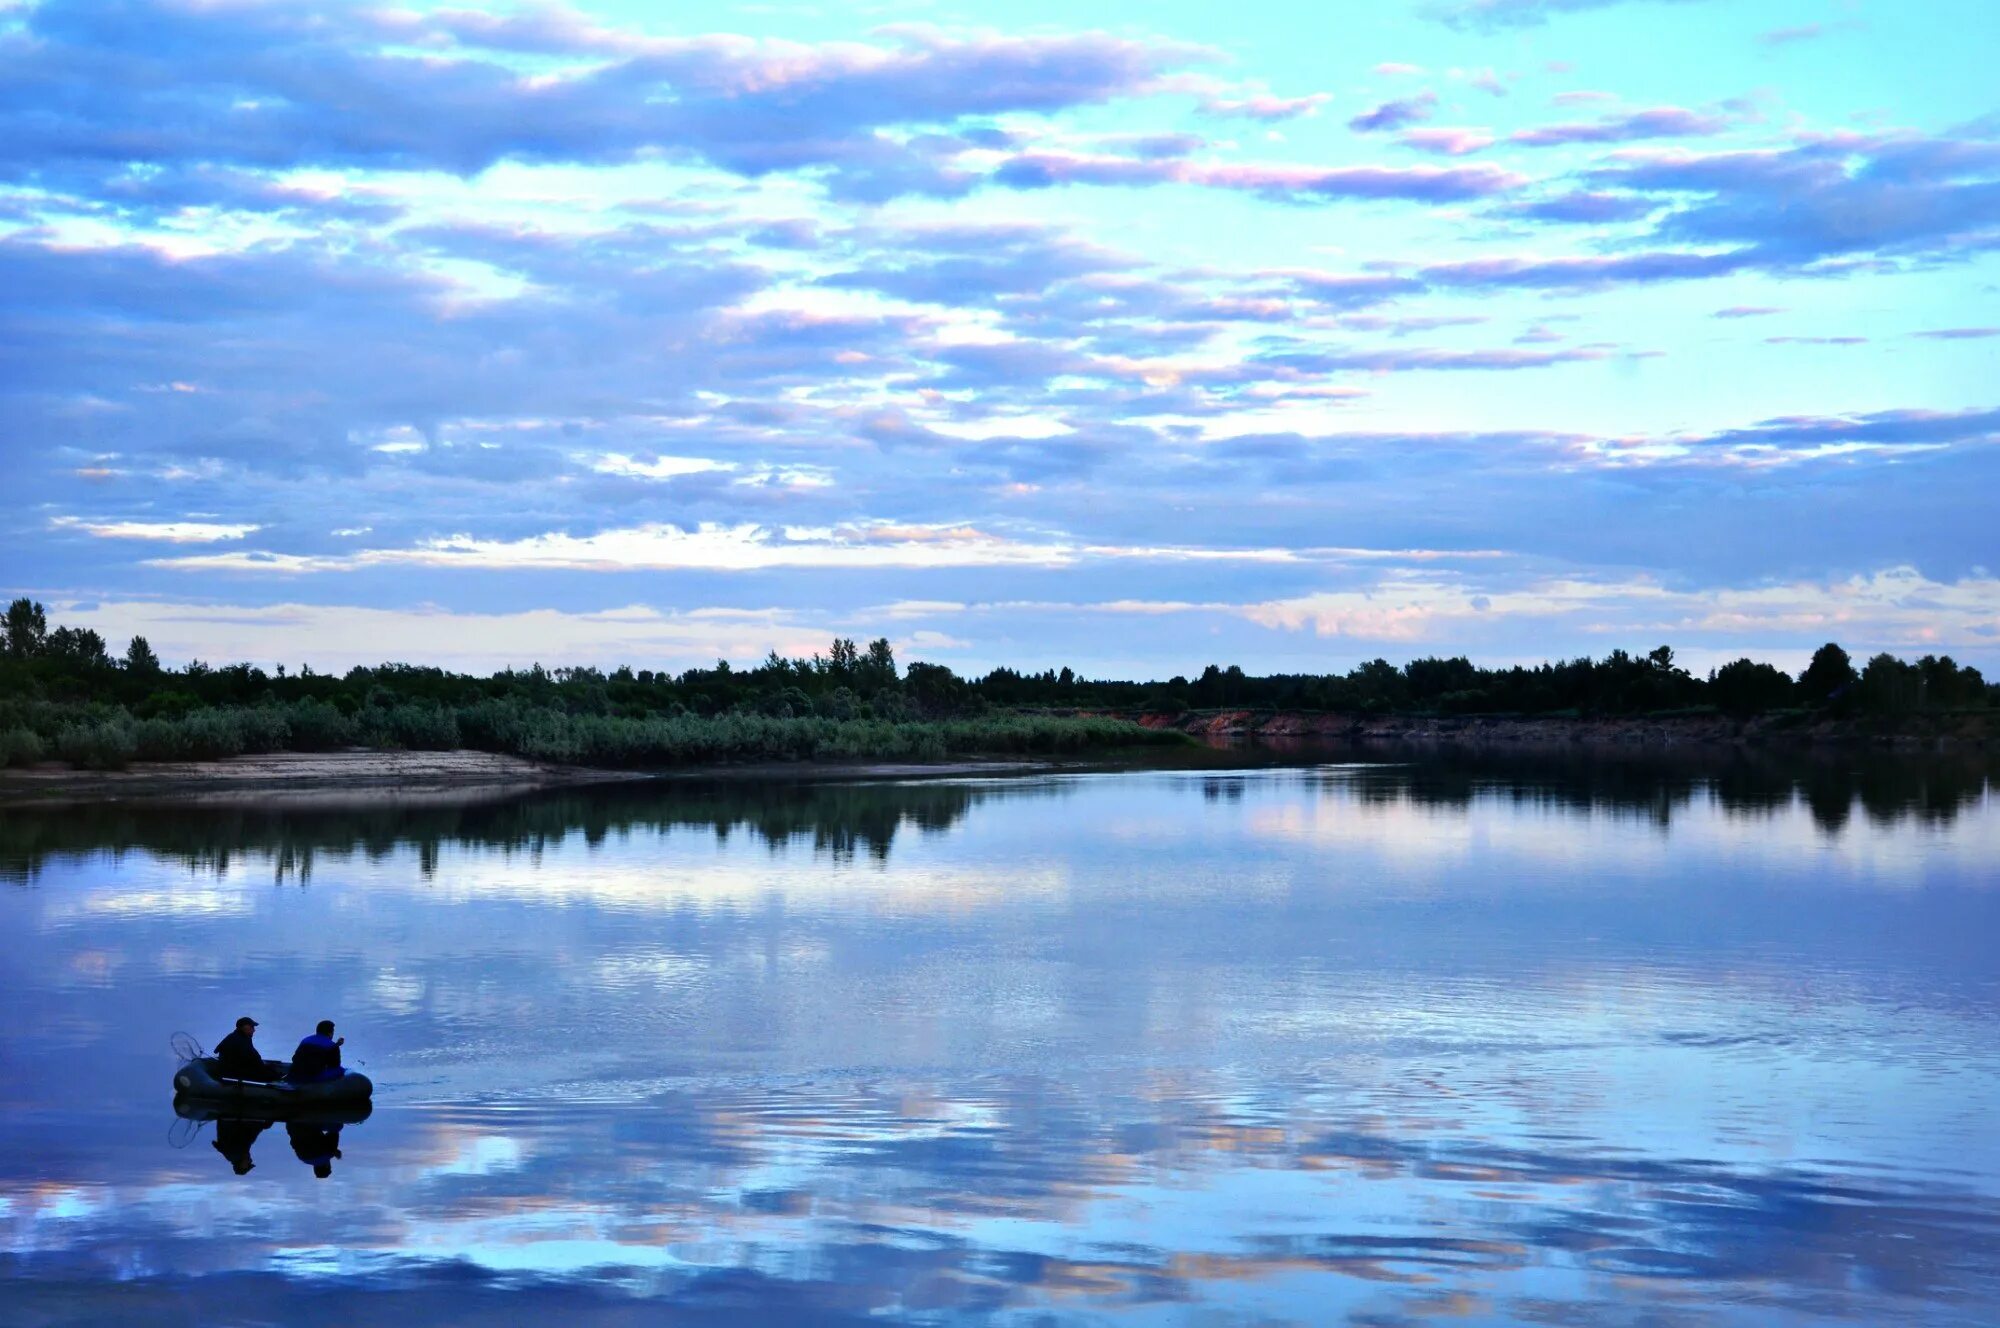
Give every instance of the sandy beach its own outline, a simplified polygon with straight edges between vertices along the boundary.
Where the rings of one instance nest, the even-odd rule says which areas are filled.
[[[297,806],[361,800],[407,802],[453,800],[473,791],[484,797],[545,788],[654,780],[824,780],[958,777],[1091,766],[1077,760],[963,759],[940,762],[765,762],[643,771],[602,769],[537,762],[513,756],[470,750],[407,752],[356,750],[322,753],[272,753],[211,761],[137,764],[120,771],[83,770],[52,764],[0,772],[0,805],[169,799],[188,802],[235,801],[254,794],[260,802]]]

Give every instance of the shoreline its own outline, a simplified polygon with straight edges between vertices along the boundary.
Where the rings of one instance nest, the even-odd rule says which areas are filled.
[[[2000,725],[1993,711],[1919,714],[1891,718],[1813,716],[1797,713],[1736,717],[1720,714],[1608,717],[1453,715],[1373,715],[1242,708],[1172,713],[1114,714],[1149,728],[1175,730],[1210,742],[1237,741],[1404,745],[1417,747],[1478,746],[1537,750],[1728,749],[1868,751],[1908,753],[1979,753],[2000,747]]]
[[[1771,715],[1736,718],[1714,714],[1619,717],[1368,715],[1243,709],[1172,713],[1090,712],[1189,735],[1198,745],[1181,752],[1122,749],[1048,756],[959,757],[930,762],[904,760],[762,761],[641,769],[572,766],[477,750],[397,751],[358,748],[316,753],[283,752],[190,762],[137,763],[119,771],[88,770],[55,764],[0,770],[0,807],[129,802],[224,803],[252,799],[275,809],[362,803],[420,805],[609,784],[716,782],[822,782],[983,777],[1132,768],[1230,766],[1258,748],[1270,756],[1343,748],[1374,751],[1459,749],[1616,755],[1753,752],[1979,755],[2000,750],[2000,717],[1991,712],[1905,716],[1894,720]]]
[[[136,764],[118,771],[87,770],[52,764],[0,771],[0,807],[139,801],[188,803],[236,802],[252,796],[265,806],[290,807],[368,802],[408,804],[455,801],[467,796],[499,797],[558,788],[651,782],[730,781],[827,781],[1007,775],[1102,767],[1110,762],[1071,757],[1025,758],[961,758],[930,763],[902,761],[760,762],[633,770],[570,766],[475,750],[412,752],[350,749],[336,752],[260,754],[207,761]]]

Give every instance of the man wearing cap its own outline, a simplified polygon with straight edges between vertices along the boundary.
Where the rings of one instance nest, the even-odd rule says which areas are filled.
[[[220,1041],[215,1050],[215,1057],[223,1074],[231,1078],[258,1080],[270,1080],[272,1076],[263,1058],[254,1045],[253,1034],[258,1022],[245,1015],[237,1020],[234,1030]]]

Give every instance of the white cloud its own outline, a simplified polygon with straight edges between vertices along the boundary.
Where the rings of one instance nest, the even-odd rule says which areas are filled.
[[[415,660],[479,672],[536,664],[682,668],[710,664],[719,657],[753,661],[772,649],[794,657],[824,649],[833,627],[807,624],[785,610],[707,609],[675,614],[637,605],[594,613],[536,609],[512,613],[463,613],[435,607],[396,609],[291,603],[255,607],[205,603],[128,601],[96,603],[87,608],[51,603],[51,615],[66,624],[94,628],[115,642],[141,634],[169,664],[190,660],[310,663],[316,668],[338,670],[392,660]]]
[[[50,525],[59,529],[78,530],[97,538],[143,540],[182,544],[239,540],[263,527],[255,524],[231,524],[191,521],[167,522],[118,521],[95,521],[73,516],[58,516],[51,519]]]
[[[1002,566],[1062,567],[1087,559],[1285,563],[1301,561],[1299,551],[1269,548],[1223,549],[1177,546],[1078,545],[1058,539],[1017,540],[968,526],[862,522],[835,529],[789,527],[778,533],[760,525],[704,523],[690,530],[664,523],[611,529],[582,537],[556,532],[514,540],[481,540],[465,534],[426,541],[410,548],[366,550],[345,555],[300,555],[252,550],[151,560],[150,565],[189,571],[264,572],[286,574],[328,573],[385,565],[599,571],[664,570],[753,571],[787,567],[927,569]]]
[[[1757,587],[1674,591],[1650,580],[1553,579],[1513,590],[1489,589],[1449,579],[1390,579],[1367,589],[1323,592],[1241,606],[1241,615],[1265,627],[1336,637],[1397,642],[1447,641],[1463,635],[1476,619],[1494,623],[1591,615],[1585,630],[1595,633],[1715,634],[1733,637],[1804,634],[1867,644],[1867,648],[1950,649],[1983,648],[2000,633],[2000,578],[1970,577],[1948,583],[1932,581],[1910,567],[1896,567],[1833,582],[1800,581]]]
[[[735,470],[734,464],[705,458],[673,456],[658,456],[645,461],[621,453],[606,453],[586,461],[591,470],[622,477],[664,480],[702,473]]]

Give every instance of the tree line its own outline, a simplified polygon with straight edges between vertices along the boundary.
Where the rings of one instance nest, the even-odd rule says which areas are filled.
[[[888,640],[835,639],[825,654],[789,659],[772,652],[755,666],[657,670],[627,666],[508,669],[483,676],[392,662],[338,674],[247,664],[164,666],[144,637],[134,636],[118,656],[94,629],[50,625],[43,605],[19,597],[0,620],[0,762],[34,759],[63,745],[85,751],[87,731],[142,758],[355,745],[417,747],[470,746],[571,759],[649,760],[666,746],[703,755],[711,737],[729,754],[776,742],[788,756],[891,741],[833,734],[827,725],[901,728],[891,755],[934,744],[919,727],[958,723],[952,742],[978,742],[969,720],[989,725],[1033,711],[1140,713],[1230,708],[1384,714],[1629,715],[1711,711],[1743,716],[1788,711],[1881,715],[1984,709],[2000,699],[1978,670],[1932,654],[1912,662],[1879,653],[1858,667],[1839,644],[1824,644],[1798,676],[1745,657],[1698,676],[1677,664],[1672,648],[1482,669],[1464,657],[1366,661],[1342,673],[1251,675],[1235,664],[1159,681],[1086,679],[1067,667],[1034,672],[1001,667],[971,678],[932,662],[899,666]],[[655,724],[642,736],[629,723]],[[1034,741],[1058,741],[1052,728]]]

